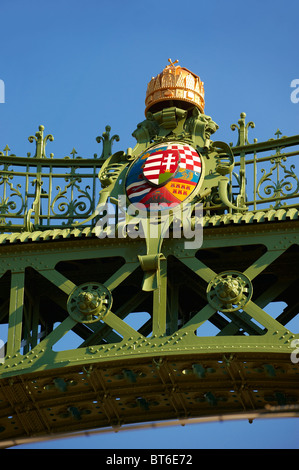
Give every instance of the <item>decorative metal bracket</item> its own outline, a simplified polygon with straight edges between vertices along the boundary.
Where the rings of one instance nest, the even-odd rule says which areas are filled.
[[[237,199],[237,202],[241,203],[239,205],[235,205],[230,202],[228,198],[228,191],[229,179],[225,177],[222,177],[218,182],[218,188],[220,200],[224,203],[227,207],[237,211],[247,211],[248,207],[244,204],[244,200],[241,198]]]
[[[145,273],[143,284],[143,290],[148,291],[157,289],[160,283],[160,261],[166,259],[162,253],[156,253],[158,254],[141,255],[137,255],[142,269]]]

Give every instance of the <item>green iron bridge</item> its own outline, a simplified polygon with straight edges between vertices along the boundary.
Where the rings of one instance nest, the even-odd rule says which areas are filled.
[[[35,151],[24,156],[14,155],[7,145],[0,154],[0,337],[2,341],[0,371],[0,440],[7,441],[155,421],[178,420],[279,409],[295,409],[299,404],[298,332],[299,182],[295,172],[295,162],[299,154],[299,135],[288,137],[279,132],[264,142],[248,142],[248,131],[255,125],[242,113],[237,124],[231,126],[238,138],[236,145],[210,140],[218,127],[209,117],[172,106],[146,116],[133,133],[137,142],[135,148],[112,153],[112,144],[120,138],[110,134],[110,126],[97,140],[102,149],[101,155],[80,158],[74,148],[69,156],[46,155],[54,136],[45,134],[43,125],[29,139]],[[201,185],[191,203],[200,203],[202,208],[201,224],[203,235],[201,246],[186,248],[184,237],[173,237],[174,218],[170,220],[169,236],[154,240],[149,237],[110,237],[108,224],[102,229],[106,236],[99,236],[97,228],[104,215],[97,210],[99,202],[117,206],[120,194],[125,194],[126,173],[139,156],[153,146],[168,142],[188,143],[200,154],[203,166]],[[125,215],[125,227],[135,222]],[[191,214],[191,222],[195,227],[195,216]]]

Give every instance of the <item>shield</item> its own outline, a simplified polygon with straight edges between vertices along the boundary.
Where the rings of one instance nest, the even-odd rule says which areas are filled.
[[[147,157],[143,170],[143,175],[148,182],[153,185],[157,186],[161,186],[167,183],[177,173],[179,166],[180,159],[180,155],[177,149],[168,148],[164,150],[160,148],[153,152]]]
[[[159,204],[162,210],[175,206],[187,200],[201,183],[202,179],[202,163],[201,156],[188,144],[181,144],[173,142],[169,142],[164,144],[159,144],[149,149],[138,157],[129,169],[126,179],[126,190],[127,196],[130,202],[137,206],[141,204],[149,210],[152,203]]]

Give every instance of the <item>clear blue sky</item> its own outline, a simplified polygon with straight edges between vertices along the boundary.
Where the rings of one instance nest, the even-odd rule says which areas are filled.
[[[298,29],[299,5],[297,0],[280,1],[270,0],[243,2],[238,1],[164,0],[145,2],[138,0],[84,0],[54,0],[50,2],[31,0],[1,0],[0,7],[1,32],[0,49],[0,78],[5,84],[5,103],[0,103],[0,151],[8,144],[12,152],[23,156],[34,148],[27,140],[43,123],[46,132],[54,134],[55,142],[47,144],[56,157],[65,157],[75,147],[80,156],[91,156],[101,150],[94,137],[102,134],[108,123],[120,137],[120,142],[115,144],[114,150],[126,149],[136,144],[131,135],[138,123],[144,119],[144,103],[146,87],[149,80],[163,69],[169,57],[198,74],[205,83],[206,101],[205,113],[218,123],[217,139],[236,143],[236,134],[230,130],[230,124],[238,121],[241,112],[246,112],[248,120],[253,120],[257,127],[250,131],[250,139],[269,140],[278,128],[286,135],[299,134],[299,105],[291,102],[291,81],[299,78],[298,55],[299,34]],[[263,420],[251,424],[247,422],[211,424],[112,434],[26,446],[32,448],[46,447],[119,448],[299,448],[299,420]]]

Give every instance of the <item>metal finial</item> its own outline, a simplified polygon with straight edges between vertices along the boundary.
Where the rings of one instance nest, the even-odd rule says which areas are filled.
[[[171,66],[174,66],[177,62],[178,64],[179,60],[175,60],[173,63],[172,61],[169,57],[168,61],[169,61]]]

